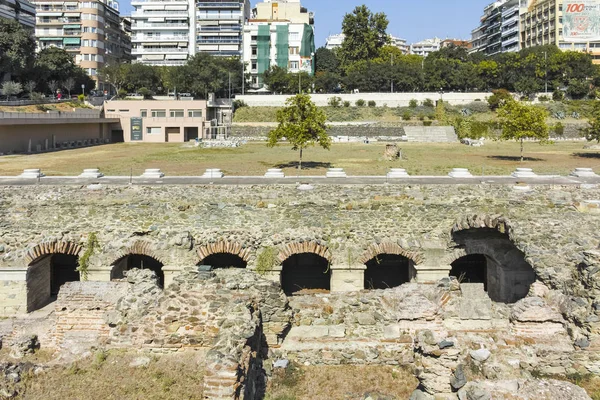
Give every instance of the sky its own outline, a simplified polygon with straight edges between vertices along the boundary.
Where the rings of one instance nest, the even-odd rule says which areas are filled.
[[[389,20],[388,33],[407,40],[408,44],[432,37],[470,39],[470,31],[477,27],[484,8],[492,0],[301,0],[302,5],[315,13],[316,47],[324,46],[326,37],[331,34],[340,33],[342,20],[344,15],[351,12],[357,6],[364,4],[373,12],[383,12],[387,15]],[[126,15],[131,13],[130,0],[120,0],[121,14]],[[251,0],[252,7],[258,2]]]

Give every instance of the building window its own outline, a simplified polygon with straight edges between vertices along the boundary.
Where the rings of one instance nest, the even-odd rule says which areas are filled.
[[[129,113],[129,109],[120,109],[119,112],[122,113]]]
[[[147,117],[147,110],[145,109],[141,110],[140,111],[140,115],[142,118]]]
[[[170,116],[171,118],[184,117],[184,110],[179,110],[179,109],[177,110],[170,110]]]
[[[290,47],[289,50],[289,54],[292,55],[298,55],[299,53],[299,47]]]
[[[166,117],[166,110],[162,109],[164,110],[151,110],[151,116],[154,118],[162,118]]]
[[[296,41],[300,40],[300,33],[298,32],[290,32],[289,35],[289,40],[292,41]]]
[[[257,64],[258,63],[254,62],[253,61],[251,69],[254,71],[255,70],[257,70]]]
[[[252,54],[253,56],[257,55],[257,47],[252,47]]]
[[[162,131],[161,127],[147,127],[147,134],[151,135],[154,134],[161,134],[162,132]]]
[[[291,61],[290,64],[290,69],[295,70],[297,70],[299,67],[299,62],[297,61]]]
[[[188,117],[193,118],[201,118],[202,116],[202,110],[188,110]]]

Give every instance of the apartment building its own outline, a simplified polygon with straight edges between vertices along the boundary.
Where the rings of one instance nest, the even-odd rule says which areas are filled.
[[[27,0],[0,0],[0,18],[18,21],[22,26],[33,31],[35,27],[35,6]]]
[[[57,0],[34,0],[37,15],[35,33],[38,51],[52,46],[64,49],[73,55],[76,64],[85,70],[91,78],[95,80],[99,90],[110,90],[109,84],[105,86],[98,76],[98,70],[108,63],[122,62],[126,56],[127,51],[122,48],[122,38],[121,23],[119,15],[119,5],[116,1],[108,0],[67,1]]]
[[[131,25],[131,18],[128,16],[120,16],[121,41],[121,47],[123,54],[123,61],[131,62],[132,56],[131,52],[132,48],[131,39],[132,34]]]
[[[406,39],[400,38],[389,34],[389,44],[396,47],[401,50],[402,54],[410,54],[410,45],[408,45]],[[326,40],[325,47],[330,50],[341,47],[346,35],[342,33],[338,34],[330,35]]]
[[[570,17],[574,20],[600,19],[600,10],[589,11],[584,9],[583,12],[574,12],[567,16],[563,0],[529,0],[527,7],[521,14],[521,26],[520,39],[522,48],[526,48],[543,45],[557,45],[561,50],[581,51],[591,53],[594,63],[600,65],[600,41],[597,34],[585,32],[579,37],[572,31],[575,27],[565,24]],[[590,24],[581,24],[581,28],[593,26]]]
[[[471,32],[471,52],[480,52],[490,55],[506,52],[515,52],[520,50],[520,17],[523,7],[526,6],[527,0],[500,0],[492,3],[484,8],[484,13],[480,20],[480,25]]]
[[[440,50],[442,40],[436,37],[431,39],[426,39],[422,41],[415,43],[411,44],[410,49],[410,53],[413,54],[419,55],[423,57],[427,57],[431,53]]]
[[[299,0],[276,1],[267,0],[257,4],[248,23],[244,28],[243,35],[243,60],[247,67],[247,71],[251,76],[251,85],[254,89],[263,87],[262,74],[273,66],[277,66],[288,69],[291,73],[306,72],[310,74],[314,74],[314,54],[315,50],[314,33],[314,17],[313,13],[302,7]]]
[[[455,39],[445,38],[441,43],[440,47],[443,48],[453,46],[459,47],[463,47],[470,50],[472,45],[470,40]]]
[[[132,22],[132,51],[135,61],[151,65],[166,65],[173,66],[186,64],[188,58],[199,52],[203,52],[219,56],[241,56],[242,48],[242,33],[245,22],[249,19],[251,8],[249,0],[213,0],[209,2],[188,0],[132,0],[134,10],[131,16]]]

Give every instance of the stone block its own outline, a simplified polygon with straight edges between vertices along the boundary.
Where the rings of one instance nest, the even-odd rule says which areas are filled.
[[[332,325],[334,326],[329,326],[328,335],[329,337],[338,338],[342,338],[346,336],[346,327],[343,325]]]
[[[391,325],[385,326],[383,331],[383,335],[385,339],[396,339],[400,337],[400,326],[396,324],[395,325]]]
[[[347,176],[343,168],[329,168],[327,172],[326,173],[326,177],[329,178],[346,178]]]
[[[299,340],[321,338],[325,337],[329,335],[329,326],[298,326],[291,329],[287,337],[290,339],[295,339]]]
[[[517,168],[511,175],[512,177],[519,178],[528,178],[537,177],[537,173],[536,175],[531,168]]]
[[[409,174],[407,173],[406,169],[396,168],[391,168],[389,173],[388,171],[387,176],[387,178],[391,179],[398,178],[408,178]]]
[[[491,308],[492,304],[491,300],[485,291],[483,283],[464,283],[460,285],[462,295],[459,308],[459,318],[466,320],[487,320],[491,319]]]
[[[332,267],[331,276],[331,291],[335,293],[336,292],[348,292],[359,291],[364,289],[364,270],[339,270]]]
[[[570,175],[570,176],[577,177],[597,177],[598,175],[594,172],[592,168],[576,168]]]
[[[471,178],[473,177],[469,170],[465,168],[453,168],[453,170],[447,175],[453,178]]]
[[[144,179],[160,179],[164,177],[165,175],[159,170],[161,169],[154,168],[150,169],[146,169],[145,171],[140,177]]]
[[[20,178],[29,179],[37,179],[45,176],[41,171],[40,169],[24,169],[23,173],[19,176]]]
[[[284,178],[285,176],[284,171],[283,173],[282,169],[268,169],[266,173],[265,174],[265,178]]]
[[[84,169],[82,174],[79,175],[80,178],[90,178],[95,179],[100,178],[104,176],[105,175],[98,170],[100,169]]]
[[[200,177],[204,178],[223,178],[224,176],[220,169],[206,169],[205,173]]]

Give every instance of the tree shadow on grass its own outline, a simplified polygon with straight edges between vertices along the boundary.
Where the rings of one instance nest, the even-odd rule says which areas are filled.
[[[311,169],[328,168],[332,168],[332,164],[329,162],[320,162],[306,161],[302,161],[302,169]],[[282,163],[274,166],[274,168],[284,169],[289,168],[298,168],[299,161],[291,161],[293,162]]]
[[[520,162],[521,160],[520,156],[487,156],[487,158],[492,159],[506,161]],[[545,161],[544,159],[531,157],[524,157],[523,161]]]
[[[592,153],[594,152],[581,152],[577,153],[573,153],[573,156],[576,157],[583,158],[596,159],[600,159],[600,152]]]

